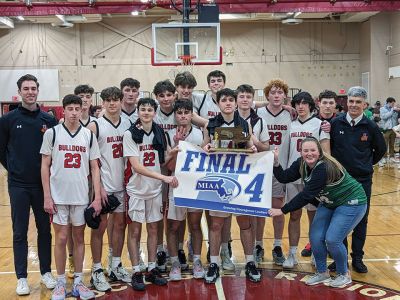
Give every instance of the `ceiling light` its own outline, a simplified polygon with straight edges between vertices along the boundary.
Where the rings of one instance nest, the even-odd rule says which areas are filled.
[[[16,18],[21,21],[24,21],[26,19],[22,16],[17,16]]]
[[[64,15],[56,14],[55,16],[62,21],[65,22],[65,18]]]
[[[147,3],[149,1],[147,0],[141,0],[142,3]]]
[[[14,28],[14,24],[13,20],[7,17],[0,17],[0,23],[2,23],[7,26],[11,28]]]
[[[139,15],[139,11],[132,11],[131,14],[133,16],[138,16]]]

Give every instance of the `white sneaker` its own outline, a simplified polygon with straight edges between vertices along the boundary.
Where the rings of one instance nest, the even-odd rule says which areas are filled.
[[[27,278],[21,278],[19,279],[18,279],[16,291],[17,295],[29,295],[30,293],[30,289],[28,283]]]
[[[181,274],[181,266],[179,262],[180,261],[176,261],[172,263],[171,269],[169,275],[169,280],[172,281],[178,281],[182,279]]]
[[[120,263],[117,268],[112,269],[109,275],[108,275],[111,282],[116,281],[121,281],[126,283],[130,283],[131,281],[131,275],[122,265],[122,263]]]
[[[235,266],[232,261],[229,255],[229,250],[221,250],[220,257],[221,255],[221,265],[224,270],[228,270],[231,271],[235,270]]]
[[[202,263],[200,259],[197,259],[193,264],[193,277],[196,279],[200,279],[204,278],[205,274],[205,271],[203,267]]]
[[[110,285],[107,281],[105,277],[102,268],[92,272],[90,283],[94,286],[96,290],[102,292],[106,292],[111,290],[111,286]]]
[[[351,283],[352,283],[352,280],[350,276],[349,275],[345,275],[339,274],[331,281],[329,285],[332,287],[337,288],[342,288]]]
[[[57,280],[54,277],[51,272],[48,272],[41,276],[41,283],[42,283],[49,289],[54,289],[57,284]]]
[[[291,269],[295,267],[294,266],[298,264],[297,258],[295,254],[289,253],[287,258],[286,259],[282,264],[283,268]]]
[[[387,159],[383,158],[379,161],[378,166],[381,167],[385,166],[386,162],[386,160]]]

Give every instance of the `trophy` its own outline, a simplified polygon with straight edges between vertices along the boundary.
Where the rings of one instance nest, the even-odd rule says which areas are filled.
[[[245,133],[241,127],[216,127],[213,138],[211,142],[211,146],[210,151],[215,152],[230,152],[251,153],[254,152],[250,149],[246,149],[247,142],[250,140],[250,133]]]

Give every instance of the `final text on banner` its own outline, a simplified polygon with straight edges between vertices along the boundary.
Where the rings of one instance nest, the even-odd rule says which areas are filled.
[[[174,201],[177,206],[196,208],[219,211],[230,213],[257,216],[268,216],[268,210],[271,206],[273,155],[271,151],[252,154],[244,153],[206,153],[199,147],[182,140],[179,144],[180,151],[177,158],[175,173],[180,185],[174,191]]]

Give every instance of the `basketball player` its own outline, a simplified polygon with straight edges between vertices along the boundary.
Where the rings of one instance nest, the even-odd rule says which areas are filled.
[[[279,151],[279,163],[286,168],[288,159],[289,133],[291,122],[291,114],[283,108],[284,99],[287,97],[289,88],[285,81],[278,79],[273,79],[267,83],[264,89],[264,94],[268,102],[267,107],[257,109],[257,113],[263,120],[268,127],[270,139],[268,144],[272,147],[278,147]],[[282,240],[284,225],[284,216],[273,217],[274,239],[272,254],[273,260],[276,265],[282,265],[285,260],[282,249]],[[275,177],[273,177],[272,186],[272,208],[281,208],[284,204],[285,190],[285,186],[277,181]],[[259,244],[256,253],[257,257],[262,258],[264,250]]]
[[[290,139],[288,165],[290,165],[300,157],[301,149],[300,145],[303,139],[311,136],[319,140],[322,148],[324,152],[330,154],[330,134],[321,130],[322,121],[311,114],[315,108],[315,104],[311,95],[306,92],[300,92],[293,97],[291,104],[296,110],[298,116],[296,120],[292,122],[290,129]],[[290,213],[289,225],[288,229],[290,250],[287,258],[283,263],[283,268],[292,268],[298,264],[297,257],[297,249],[300,236],[300,221],[302,213],[302,209],[299,209]],[[287,202],[289,202],[299,193],[303,190],[304,184],[299,180],[286,184],[287,194]],[[312,220],[315,214],[316,207],[312,205],[307,205],[309,219]]]
[[[138,115],[136,108],[137,102],[139,95],[140,83],[138,80],[131,78],[126,78],[120,82],[120,88],[123,94],[122,106],[121,113],[122,118],[126,118],[130,120],[132,124],[136,122]]]
[[[87,127],[91,121],[95,120],[97,118],[90,116],[89,112],[92,104],[92,96],[95,90],[91,86],[87,85],[78,85],[74,90],[74,94],[82,99],[82,111],[81,116],[79,121],[82,126]],[[68,233],[68,237],[67,246],[69,255],[68,256],[68,266],[69,264],[68,273],[68,277],[73,278],[74,276],[74,265],[73,250],[74,246],[72,236],[72,229],[71,225],[67,225],[69,226]],[[65,118],[61,118],[59,123],[63,123]]]
[[[217,102],[222,112],[215,117],[210,119],[204,134],[203,149],[209,153],[211,146],[210,141],[214,139],[215,128],[220,127],[241,127],[243,131],[250,134],[248,124],[244,119],[240,117],[236,110],[236,94],[233,90],[225,88],[217,92]],[[211,222],[209,235],[210,239],[210,259],[211,263],[205,276],[205,283],[215,283],[219,275],[219,252],[221,244],[221,238],[222,228],[224,224],[224,219],[231,215],[225,212],[209,211]],[[237,215],[236,219],[240,229],[240,235],[245,255],[246,263],[246,276],[250,281],[257,282],[261,281],[261,275],[255,266],[253,253],[254,241],[251,226],[250,216]],[[244,147],[249,148],[256,152],[258,152],[251,139]],[[221,147],[228,148],[230,145],[222,140]]]
[[[204,277],[204,269],[201,260],[201,249],[203,237],[200,222],[201,224],[202,209],[195,209],[179,207],[175,206],[174,198],[172,189],[170,189],[169,195],[168,218],[168,228],[167,233],[168,249],[171,259],[172,266],[169,275],[169,279],[173,281],[181,280],[181,265],[178,258],[178,237],[179,227],[181,223],[186,221],[186,214],[188,218],[188,222],[192,239],[193,251],[193,277],[197,279]],[[203,139],[203,134],[201,130],[192,126],[191,121],[193,110],[193,104],[189,101],[180,99],[175,101],[174,106],[174,114],[178,127],[167,132],[166,136],[169,147],[176,154],[178,150],[178,145],[179,141],[186,141],[196,145],[201,146]],[[170,171],[175,171],[174,164]]]
[[[106,203],[108,195],[113,195],[122,203],[112,212],[113,232],[111,235],[112,239],[108,243],[112,245],[112,265],[108,275],[112,281],[118,280],[129,283],[132,276],[122,267],[121,260],[121,253],[123,247],[126,223],[125,217],[124,188],[124,165],[122,137],[125,131],[132,125],[128,119],[122,119],[120,115],[121,111],[121,101],[123,97],[122,93],[118,87],[110,87],[102,90],[100,96],[103,100],[103,106],[105,110],[104,116],[90,123],[88,127],[97,137],[101,157],[100,158],[101,193],[102,201]],[[91,282],[97,290],[103,292],[112,290],[105,278],[101,262],[103,243],[103,236],[107,226],[107,214],[101,214],[101,221],[99,229],[91,229],[91,246],[93,261]]]
[[[42,154],[42,166],[41,170],[44,196],[44,210],[52,215],[52,219],[55,236],[55,242],[54,253],[57,271],[57,284],[52,293],[52,300],[65,299],[66,293],[65,263],[66,259],[66,248],[68,229],[68,224],[72,223],[72,235],[74,242],[74,263],[75,267],[74,282],[71,295],[85,299],[94,298],[95,294],[82,283],[82,271],[85,247],[84,240],[85,219],[84,212],[89,202],[89,187],[88,182],[89,168],[92,178],[95,195],[94,200],[89,206],[94,209],[94,214],[98,215],[101,211],[100,176],[97,160],[100,156],[99,150],[96,138],[90,130],[82,126],[79,121],[81,116],[82,99],[75,95],[68,95],[63,98],[63,104],[65,119],[64,123],[58,125],[45,133],[40,153]]]
[[[254,145],[257,147],[257,152],[268,151],[269,149],[269,135],[267,126],[264,120],[258,116],[256,112],[252,109],[255,90],[249,84],[244,84],[237,87],[236,91],[237,95],[237,103],[239,115],[248,122],[252,131],[251,137]],[[252,225],[253,235],[255,239],[255,244],[254,253],[256,262],[261,262],[264,256],[263,241],[265,222],[265,217],[252,217]]]
[[[30,295],[30,290],[27,279],[28,247],[28,241],[27,237],[30,211],[31,207],[34,215],[37,231],[37,242],[41,281],[47,288],[51,289],[55,287],[56,281],[51,272],[51,240],[52,240],[49,216],[43,209],[43,193],[40,172],[41,156],[39,152],[43,139],[43,132],[56,125],[56,120],[46,113],[40,110],[37,101],[39,90],[39,83],[35,76],[27,74],[18,79],[17,83],[18,91],[22,101],[18,108],[6,114],[0,118],[0,162],[8,172],[8,191],[10,199],[13,239],[13,250],[15,274],[18,280],[16,290],[17,295]]]
[[[123,142],[124,155],[128,160],[126,169],[126,173],[128,182],[126,187],[129,198],[128,215],[132,222],[128,226],[128,247],[134,275],[133,273],[131,284],[133,289],[141,291],[145,289],[145,285],[143,281],[143,275],[140,269],[139,262],[139,251],[138,246],[142,224],[146,223],[147,230],[148,270],[145,275],[146,281],[151,282],[157,285],[167,285],[167,280],[161,276],[156,264],[157,233],[158,229],[157,222],[163,219],[162,210],[162,182],[169,184],[173,188],[177,186],[179,181],[174,177],[161,174],[161,166],[165,160],[165,152],[167,148],[164,132],[153,120],[155,116],[157,107],[155,100],[148,98],[139,99],[138,106],[138,112],[139,118],[136,123],[131,126],[129,130],[124,133]]]
[[[166,132],[176,127],[176,123],[174,114],[173,109],[173,105],[175,98],[175,94],[176,90],[174,85],[168,80],[164,80],[157,83],[154,87],[153,92],[160,106],[156,113],[155,122]],[[166,222],[166,218],[165,209],[167,208],[168,200],[168,190],[169,188],[167,184],[163,183],[163,220],[159,222],[158,227],[157,257],[157,266],[160,272],[166,272],[167,253],[164,248],[163,242],[164,236],[164,222]],[[170,171],[169,172],[166,168],[162,168],[162,173],[165,175],[169,175]]]

